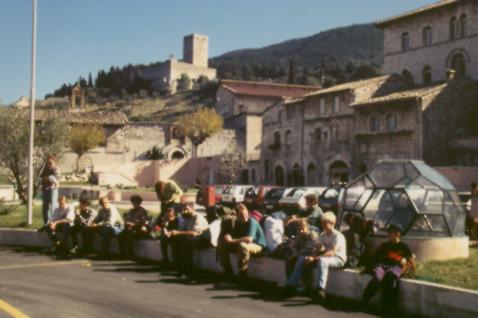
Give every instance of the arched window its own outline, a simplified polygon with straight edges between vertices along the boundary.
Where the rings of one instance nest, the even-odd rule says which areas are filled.
[[[432,43],[432,28],[429,26],[428,26],[423,29],[423,45],[426,46],[430,46]]]
[[[467,16],[466,14],[462,14],[460,17],[459,22],[459,37],[462,38],[463,38],[467,36]]]
[[[386,123],[387,131],[393,131],[397,130],[398,126],[398,118],[396,114],[388,114],[386,117]]]
[[[457,54],[453,55],[450,61],[450,69],[451,69],[455,71],[455,77],[457,78],[464,77],[466,74],[466,61],[464,55],[461,53],[455,53]]]
[[[372,115],[369,119],[369,131],[372,132],[376,132],[380,131],[380,118],[376,115]]]
[[[304,182],[303,177],[303,173],[301,167],[297,164],[295,164],[292,169],[291,184],[293,186],[302,186]]]
[[[457,35],[457,19],[455,16],[451,18],[449,24],[449,36],[450,40],[456,39]]]
[[[431,67],[429,65],[425,65],[423,69],[423,84],[430,84],[432,81],[432,76]]]
[[[281,142],[281,139],[280,132],[276,131],[278,132],[275,132],[273,136],[274,136],[274,146],[280,146]]]
[[[277,166],[275,169],[275,184],[278,186],[284,186],[284,171],[282,167],[281,166]]]
[[[319,143],[321,142],[322,138],[322,129],[320,128],[316,128],[314,132],[314,140]]]
[[[402,51],[406,51],[410,49],[410,37],[408,32],[404,32],[401,37],[401,43]]]
[[[290,146],[292,143],[291,137],[292,133],[290,130],[287,130],[285,133],[285,144],[286,146]]]

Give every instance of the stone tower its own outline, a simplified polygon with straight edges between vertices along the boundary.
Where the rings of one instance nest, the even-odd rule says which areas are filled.
[[[188,63],[201,67],[208,68],[208,37],[204,35],[194,34],[190,34],[192,35],[185,36],[183,42],[183,58],[184,62]]]

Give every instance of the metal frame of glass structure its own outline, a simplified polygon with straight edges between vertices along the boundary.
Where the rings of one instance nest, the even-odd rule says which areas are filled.
[[[445,177],[422,161],[412,160],[386,160],[378,163],[369,171],[356,179],[347,186],[342,197],[342,207],[339,217],[340,222],[347,213],[357,213],[369,220],[373,220],[375,233],[379,235],[384,234],[387,226],[391,224],[399,224],[404,230],[404,234],[409,236],[432,237],[457,237],[464,236],[466,215],[455,188]]]

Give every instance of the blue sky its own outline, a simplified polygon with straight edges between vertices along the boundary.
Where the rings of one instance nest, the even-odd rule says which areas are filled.
[[[427,0],[235,0],[38,0],[38,38],[37,97],[42,98],[65,82],[73,82],[81,75],[86,77],[89,71],[96,75],[98,69],[116,65],[147,63],[163,60],[173,53],[179,59],[182,55],[182,37],[193,32],[210,35],[210,56],[215,56],[234,49],[260,47],[292,38],[308,36],[330,28],[374,21],[410,10],[435,1]],[[4,103],[9,103],[29,93],[31,37],[31,0],[0,0],[0,100]]]

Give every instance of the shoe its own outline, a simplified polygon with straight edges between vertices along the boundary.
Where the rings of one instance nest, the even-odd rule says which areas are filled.
[[[321,289],[318,289],[314,296],[314,300],[320,303],[324,302],[326,298],[326,295],[325,290]]]

